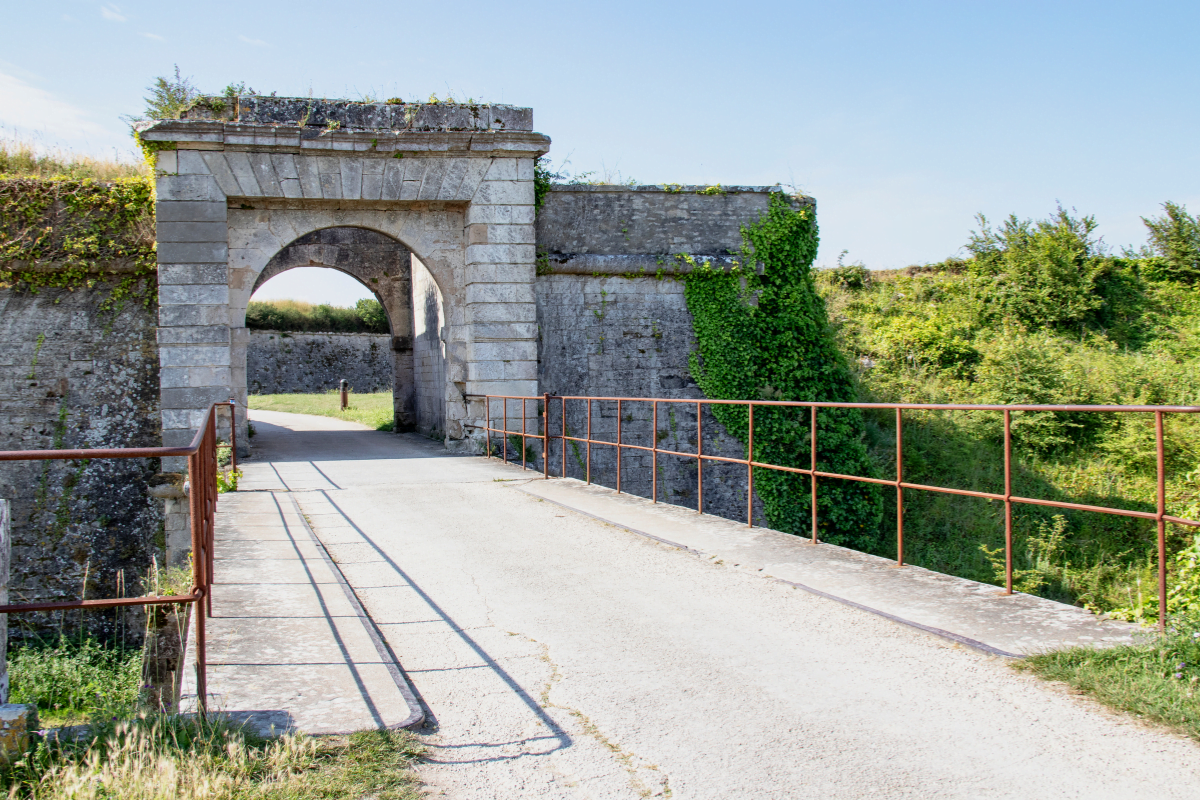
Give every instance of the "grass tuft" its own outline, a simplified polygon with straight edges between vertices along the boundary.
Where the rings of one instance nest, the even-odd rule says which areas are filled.
[[[406,731],[365,731],[346,736],[313,738],[300,734],[262,740],[217,717],[151,716],[94,728],[92,738],[81,742],[42,741],[32,754],[0,774],[0,786],[12,796],[51,800],[115,798],[126,800],[226,800],[258,798],[265,800],[304,800],[319,798],[375,798],[379,800],[416,800],[420,782],[411,767],[425,752],[417,737]]]
[[[140,649],[125,650],[108,647],[89,637],[75,640],[63,637],[53,645],[29,644],[13,646],[9,652],[10,702],[37,704],[41,724],[49,727],[84,723],[90,719],[128,716],[137,710],[142,682],[142,654]]]
[[[318,394],[266,394],[249,396],[249,407],[253,410],[263,410],[331,417],[361,423],[382,431],[394,431],[394,412],[392,392],[364,393],[350,393],[349,406],[344,412],[340,408],[340,393],[335,390]]]
[[[1165,636],[1149,635],[1144,643],[1100,649],[1077,647],[1031,656],[1015,664],[1016,668],[1029,671],[1044,679],[1063,682],[1108,706],[1167,726],[1200,741],[1200,616],[1175,621]]]

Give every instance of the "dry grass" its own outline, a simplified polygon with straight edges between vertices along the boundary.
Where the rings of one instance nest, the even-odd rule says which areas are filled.
[[[419,781],[412,768],[424,751],[416,736],[406,731],[363,731],[349,736],[313,738],[297,734],[264,741],[241,731],[216,717],[205,723],[193,718],[159,716],[112,724],[87,742],[67,743],[43,742],[34,753],[1,774],[9,796],[50,800],[96,800],[114,798],[129,800],[304,800],[320,798],[375,798],[379,800],[417,800]]]
[[[108,181],[149,175],[146,163],[94,157],[65,150],[41,148],[27,141],[0,139],[0,177],[32,177],[43,178],[64,177],[76,179],[88,178],[100,181]]]

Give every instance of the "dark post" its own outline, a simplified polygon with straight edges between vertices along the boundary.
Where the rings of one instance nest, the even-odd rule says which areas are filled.
[[[349,385],[347,380],[343,379],[340,382],[340,409],[344,411],[348,408],[348,397]]]

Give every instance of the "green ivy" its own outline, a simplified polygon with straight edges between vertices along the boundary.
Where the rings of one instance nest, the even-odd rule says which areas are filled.
[[[107,182],[61,178],[0,178],[0,286],[34,292],[48,288],[92,288],[103,282],[113,286],[109,295],[101,304],[101,310],[119,309],[127,299],[138,293],[148,307],[155,302],[156,253],[153,185],[151,179],[140,177]]]
[[[824,304],[815,287],[810,269],[819,245],[814,207],[796,204],[787,194],[775,193],[759,222],[741,227],[743,246],[731,270],[686,258],[696,267],[682,278],[697,341],[690,368],[706,398],[854,402],[854,382],[829,328]],[[818,536],[824,541],[865,550],[877,549],[882,506],[877,485],[825,479],[818,482]],[[757,461],[802,468],[810,465],[810,422],[808,409],[762,406],[755,409],[754,457]],[[877,475],[864,443],[863,415],[856,409],[826,409],[818,412],[817,453],[819,470],[872,477]],[[810,479],[801,475],[761,469],[755,471],[755,488],[762,501],[769,526],[804,536],[811,531]],[[748,440],[748,412],[745,406],[713,406],[714,417],[745,445]]]

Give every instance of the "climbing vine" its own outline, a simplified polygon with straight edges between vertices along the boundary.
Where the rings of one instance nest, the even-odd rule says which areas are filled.
[[[855,401],[854,383],[829,329],[824,304],[817,292],[810,272],[819,241],[814,208],[796,205],[786,194],[771,194],[768,209],[758,222],[741,227],[743,245],[731,269],[691,258],[694,269],[682,278],[698,345],[689,367],[701,389],[708,398],[850,402]],[[876,485],[826,479],[818,483],[819,536],[823,541],[869,550],[877,543],[882,499]],[[765,407],[755,408],[754,456],[756,461],[805,468],[810,464],[810,422],[808,409]],[[860,412],[853,409],[826,409],[818,412],[817,453],[819,470],[872,477],[874,471],[863,440],[864,426]],[[769,526],[796,534],[808,534],[811,524],[810,483],[803,475],[758,469],[754,480]],[[748,440],[748,412],[745,406],[713,406],[714,416],[745,445]]]
[[[100,305],[101,310],[118,310],[128,298],[138,294],[148,307],[155,301],[153,277],[156,267],[156,253],[152,180],[139,177],[108,182],[60,178],[0,178],[0,286],[21,289],[35,293],[47,288],[92,288],[101,282],[112,284],[110,294]]]

